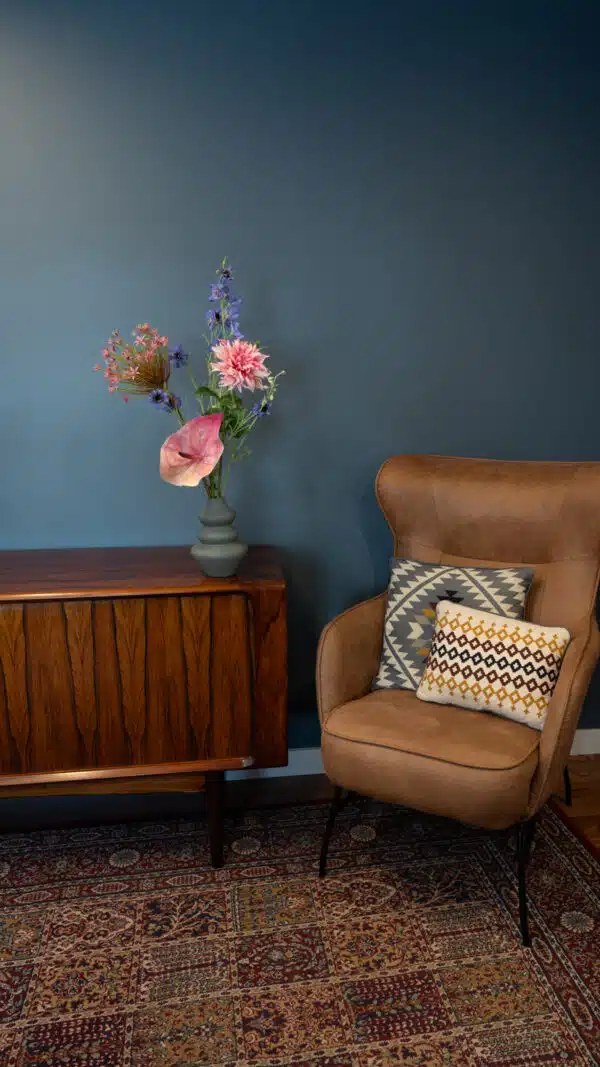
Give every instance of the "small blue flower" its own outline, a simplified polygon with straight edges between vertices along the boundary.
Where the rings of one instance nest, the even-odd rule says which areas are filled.
[[[169,359],[174,366],[179,368],[187,364],[189,356],[180,344],[169,350]]]
[[[239,305],[242,301],[236,298],[231,305],[225,306],[225,315],[220,308],[213,308],[206,312],[206,320],[209,330],[220,332],[220,331],[231,332],[236,339],[240,339],[244,336],[240,333],[239,326]]]
[[[219,269],[218,267],[217,273],[221,280],[225,282],[232,280],[233,276],[233,272],[231,266],[225,259]]]
[[[270,401],[263,400],[263,401],[254,403],[251,409],[251,414],[258,418],[271,414],[272,405]]]
[[[209,329],[214,330],[220,330],[224,322],[227,329],[228,318],[223,319],[223,317],[220,309],[210,309],[206,314],[206,319]]]
[[[149,395],[149,400],[152,405],[156,407],[164,407],[169,405],[169,395],[165,390],[156,388]]]
[[[211,294],[209,298],[211,302],[220,302],[221,300],[225,300],[229,297],[230,293],[229,287],[225,284],[220,283],[211,285]]]

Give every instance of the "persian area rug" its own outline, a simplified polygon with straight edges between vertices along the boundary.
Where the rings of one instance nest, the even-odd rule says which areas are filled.
[[[529,1067],[600,1064],[600,866],[549,809],[542,815],[530,866],[532,950],[520,946],[513,842],[508,835],[487,835],[401,809],[368,804],[345,807],[331,842],[329,875],[320,881],[316,872],[321,835],[327,812],[322,806],[252,812],[228,823],[227,866],[216,872],[209,867],[205,824],[183,821],[6,836],[0,839],[0,1066],[5,1067],[193,1067],[200,1065],[292,1065],[296,1067]]]

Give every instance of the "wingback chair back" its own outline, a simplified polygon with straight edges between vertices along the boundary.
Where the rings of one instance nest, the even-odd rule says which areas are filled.
[[[542,625],[566,626],[572,636],[554,698],[560,697],[569,678],[570,692],[552,702],[540,743],[540,765],[533,785],[532,801],[537,809],[556,786],[571,749],[582,704],[600,651],[600,641],[595,609],[600,571],[600,462],[502,461],[427,455],[401,455],[388,459],[381,467],[376,480],[376,496],[394,536],[394,554],[427,562],[496,567],[526,565],[535,571],[526,606],[526,618]]]
[[[532,792],[537,806],[547,799],[567,761],[585,695],[600,652],[596,605],[600,567],[600,463],[465,459],[449,456],[394,456],[381,466],[376,483],[377,500],[394,534],[394,555],[436,563],[456,563],[458,567],[530,566],[535,576],[526,605],[525,617],[546,626],[565,626],[572,636],[563,677],[556,689],[559,696],[574,658],[578,657],[568,700],[552,702],[540,742],[540,764]]]
[[[405,455],[388,459],[380,469],[376,483],[377,499],[395,537],[394,554],[427,562],[490,566],[528,565],[536,573],[527,604],[527,618],[543,625],[560,625],[577,634],[593,617],[600,562],[600,463],[498,461],[427,455]]]

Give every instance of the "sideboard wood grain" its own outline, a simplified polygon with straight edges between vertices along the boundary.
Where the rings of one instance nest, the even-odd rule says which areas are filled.
[[[215,812],[220,811],[219,791],[225,769],[237,766],[277,766],[287,763],[287,635],[285,583],[273,549],[253,548],[236,579],[206,579],[185,548],[158,548],[0,552],[0,786],[15,787],[71,786],[111,780],[125,784],[134,777],[193,773],[194,765],[209,782]],[[212,844],[213,859],[219,855],[219,845]],[[214,830],[221,817],[210,818]]]

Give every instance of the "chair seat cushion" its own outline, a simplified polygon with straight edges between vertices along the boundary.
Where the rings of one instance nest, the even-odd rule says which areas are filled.
[[[361,699],[346,704],[335,710],[327,720],[326,733],[357,742],[385,747],[464,766],[493,770],[505,769],[522,763],[539,744],[539,736],[528,727],[489,714],[442,704],[424,704],[411,690],[373,692]]]
[[[487,713],[419,701],[414,692],[408,690],[375,691],[358,700],[342,705],[330,714],[324,727],[322,744],[325,769],[331,779],[341,786],[387,801],[406,805],[488,828],[507,827],[526,814],[531,784],[538,762],[539,733],[525,726]]]

